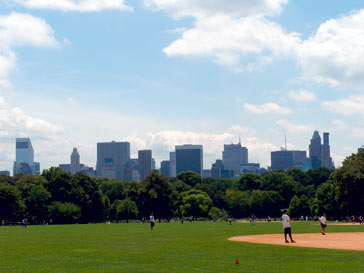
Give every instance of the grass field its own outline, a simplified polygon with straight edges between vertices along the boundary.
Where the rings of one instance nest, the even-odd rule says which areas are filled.
[[[149,224],[113,224],[49,226],[28,226],[27,230],[20,227],[0,227],[0,272],[135,272],[273,272],[364,272],[364,252],[356,251],[346,251],[252,244],[227,241],[229,237],[247,234],[282,233],[282,223],[259,223],[254,227],[247,223],[235,223],[231,226],[227,223],[197,222],[180,224],[180,222],[156,224],[154,231],[150,231]],[[307,223],[292,223],[292,229],[294,233],[301,233],[320,232],[320,227]],[[364,231],[364,226],[329,226],[327,232]],[[234,264],[237,257],[241,261],[239,265]]]

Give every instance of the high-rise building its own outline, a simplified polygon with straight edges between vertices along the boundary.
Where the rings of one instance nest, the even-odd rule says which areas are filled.
[[[40,175],[40,163],[38,162],[34,162],[34,175]]]
[[[283,170],[285,171],[289,169],[294,168],[303,169],[303,168],[307,162],[308,161],[306,151],[301,151],[293,150],[291,151],[283,150],[281,151],[275,151],[271,152],[271,169],[274,170]]]
[[[176,152],[170,152],[170,168],[169,175],[170,173],[169,177],[176,177]]]
[[[315,131],[311,140],[309,147],[309,155],[311,164],[313,169],[317,168],[321,166],[322,166],[322,151],[321,138],[318,131]]]
[[[13,174],[16,175],[21,173],[26,174],[35,174],[34,171],[34,151],[32,145],[32,144],[29,138],[16,138],[16,160],[14,163]]]
[[[10,176],[10,171],[0,171],[0,175]]]
[[[71,167],[70,165],[71,174],[73,175],[80,171],[80,155],[78,151],[77,152],[77,148],[73,148],[73,151],[70,158],[71,160]]]
[[[185,144],[183,145],[179,145],[175,146],[176,158],[176,173],[177,175],[182,172],[187,171],[191,171],[196,173],[202,176],[203,166],[203,146],[201,145],[197,145]]]
[[[333,161],[330,155],[329,135],[329,133],[325,132],[324,132],[323,134],[323,138],[322,153],[322,166],[331,169],[335,168],[334,167]]]
[[[363,150],[364,152],[364,148],[362,147],[363,148],[358,148],[358,153],[362,152]]]
[[[170,162],[169,160],[167,161],[161,161],[161,164],[160,173],[163,174],[168,177],[170,176]]]
[[[131,159],[126,163],[124,171],[124,180],[131,181],[141,182],[141,177],[139,171],[139,160],[137,159]]]
[[[96,168],[98,177],[103,177],[107,178],[112,179],[124,180],[124,173],[125,165],[130,158],[130,142],[117,142],[113,141],[111,142],[97,143],[97,164]]]
[[[240,171],[240,166],[248,164],[248,150],[246,147],[242,147],[240,140],[238,144],[230,144],[224,145],[224,150],[222,154],[223,160],[224,169],[227,170],[231,170],[234,172],[234,176],[236,177],[240,177],[241,176]]]
[[[211,173],[211,177],[216,178],[221,178],[222,176],[222,172],[224,169],[223,161],[221,160],[216,160],[216,162],[212,164]]]
[[[141,180],[144,180],[152,170],[152,151],[150,150],[141,150],[139,151],[138,152],[138,165],[140,177]]]
[[[71,165],[69,164],[59,164],[59,168],[60,168],[65,172],[71,172]]]

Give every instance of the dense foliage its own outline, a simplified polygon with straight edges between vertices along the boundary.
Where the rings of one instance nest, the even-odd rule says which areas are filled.
[[[148,216],[153,212],[156,218],[186,217],[217,218],[231,217],[238,218],[246,218],[254,214],[258,217],[276,217],[280,215],[283,208],[289,208],[292,217],[316,216],[324,212],[335,219],[351,215],[361,215],[364,211],[364,151],[350,156],[343,162],[343,166],[335,171],[323,168],[303,172],[297,169],[292,169],[286,172],[280,171],[269,172],[262,175],[254,174],[247,174],[238,179],[203,178],[192,172],[181,173],[175,178],[168,178],[155,171],[151,172],[143,182],[136,182],[112,180],[104,178],[93,178],[81,173],[73,175],[54,167],[44,171],[41,176],[19,175],[14,177],[0,176],[0,220],[18,221],[25,218],[34,223],[72,223],[84,223],[114,220],[140,219]]]

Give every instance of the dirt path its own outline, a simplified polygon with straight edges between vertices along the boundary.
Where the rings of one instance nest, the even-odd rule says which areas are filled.
[[[357,250],[364,251],[364,232],[347,232],[343,233],[327,233],[325,236],[320,233],[293,234],[293,238],[297,243],[285,243],[283,234],[252,235],[248,236],[239,236],[230,238],[227,240],[233,241],[255,243],[261,244],[280,245],[302,247],[322,248],[333,249],[353,250]]]

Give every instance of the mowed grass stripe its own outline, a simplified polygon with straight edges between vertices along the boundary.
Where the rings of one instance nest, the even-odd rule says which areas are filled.
[[[149,224],[134,223],[124,224],[104,224],[49,226],[29,226],[26,230],[19,227],[0,227],[0,272],[182,272],[359,272],[363,272],[364,252],[356,251],[345,251],[305,248],[291,248],[283,246],[273,246],[234,242],[229,242],[227,238],[241,235],[282,233],[282,226],[281,222],[271,223],[259,223],[255,226],[245,223],[235,223],[231,226],[227,223],[197,222],[180,224],[179,222],[156,224],[155,230],[151,231]],[[320,232],[320,226],[305,223],[292,223],[293,233],[303,233]],[[353,232],[364,231],[364,226],[332,226],[328,225],[328,232]],[[240,265],[235,265],[236,257],[240,260]]]

